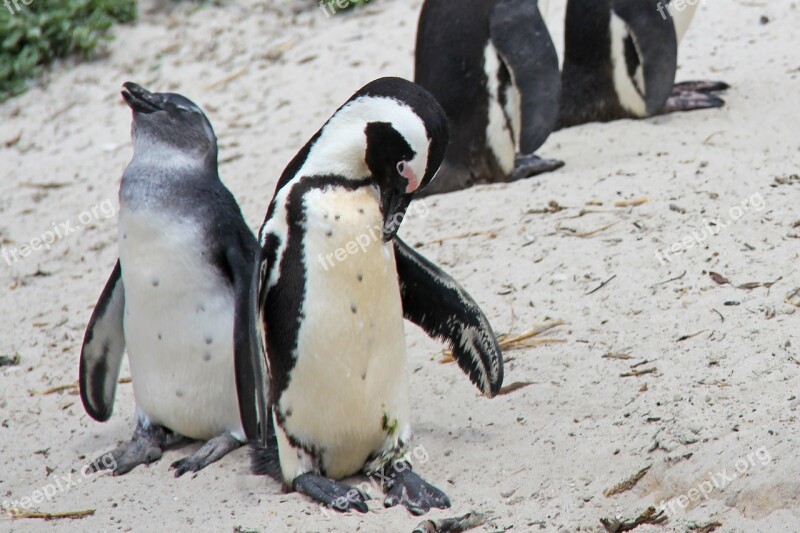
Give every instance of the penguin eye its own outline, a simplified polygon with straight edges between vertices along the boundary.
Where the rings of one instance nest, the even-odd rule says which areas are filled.
[[[406,165],[405,161],[400,161],[397,165],[397,171],[400,175],[404,175],[404,174],[406,170]]]

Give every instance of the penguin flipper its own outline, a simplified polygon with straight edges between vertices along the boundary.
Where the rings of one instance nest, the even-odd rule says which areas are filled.
[[[545,141],[556,125],[559,113],[559,101],[561,89],[561,78],[557,54],[544,20],[535,2],[528,0],[500,0],[492,11],[490,21],[491,41],[511,73],[512,80],[520,94],[521,130],[519,137],[519,152],[525,155],[533,154]]]
[[[229,271],[233,273],[233,287],[235,296],[234,329],[233,333],[235,374],[240,415],[246,439],[251,440],[258,438],[259,432],[258,426],[259,420],[258,414],[259,392],[264,389],[263,377],[255,364],[258,346],[253,337],[252,322],[253,318],[252,309],[254,303],[251,292],[255,280],[252,274],[253,259],[244,256],[238,247],[231,246],[226,252]]]
[[[456,362],[486,397],[494,397],[501,389],[503,378],[503,361],[502,354],[490,324],[481,310],[472,298],[455,280],[396,237],[394,244],[404,317],[422,328],[429,336],[446,341],[451,347]]]
[[[260,248],[256,255],[255,267],[241,302],[237,301],[237,312],[235,322],[235,335],[239,346],[235,351],[235,361],[238,397],[243,426],[248,440],[254,440],[257,446],[267,447],[274,443],[274,430],[270,431],[272,427],[271,411],[268,407],[268,393],[267,388],[270,377],[265,343],[262,339],[264,330],[262,307],[266,299],[266,286],[273,263],[269,258],[274,257],[275,243],[269,239],[268,248]],[[239,302],[245,307],[239,309]]]
[[[657,114],[662,108],[672,92],[677,67],[678,39],[673,22],[669,17],[664,17],[658,9],[659,3],[663,0],[648,0],[641,2],[632,2],[628,0],[613,0],[613,12],[623,20],[632,39],[625,47],[632,48],[637,57],[626,54],[626,58],[629,75],[633,77],[638,68],[641,67],[644,82],[643,93],[647,115]]]
[[[118,260],[95,307],[84,336],[80,358],[79,381],[81,400],[86,411],[93,419],[103,422],[109,419],[112,413],[116,387],[126,343],[124,335],[123,320],[125,296],[121,275],[121,266]]]

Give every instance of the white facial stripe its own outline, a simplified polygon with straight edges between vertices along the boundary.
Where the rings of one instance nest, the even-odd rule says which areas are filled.
[[[405,139],[416,153],[415,158],[409,162],[415,174],[421,179],[426,169],[430,144],[423,121],[411,108],[400,102],[390,98],[365,96],[350,102],[332,117],[324,127],[321,135],[311,150],[307,159],[295,178],[317,175],[336,175],[355,180],[363,179],[371,175],[365,161],[366,140],[365,131],[367,124],[371,122],[389,122]]]
[[[485,49],[484,58],[484,67],[487,78],[488,106],[487,143],[504,172],[510,173],[513,169],[517,143],[513,132],[509,130],[506,119],[506,111],[500,105],[498,96],[499,88],[499,82],[497,76],[500,66],[500,59],[495,48],[490,42]],[[508,107],[516,106],[516,110],[510,114],[513,122],[521,122],[519,118],[519,93],[514,89],[509,93]],[[514,97],[516,93],[516,103]]]
[[[612,12],[610,25],[611,35],[611,54],[614,86],[621,105],[630,112],[637,116],[643,117],[647,115],[645,99],[641,96],[646,93],[643,74],[643,64],[638,68],[633,80],[628,74],[628,69],[625,54],[625,41],[629,35],[633,38],[634,44],[636,46],[635,36],[630,33],[626,24],[619,16]],[[642,63],[644,59],[639,53],[639,57]]]

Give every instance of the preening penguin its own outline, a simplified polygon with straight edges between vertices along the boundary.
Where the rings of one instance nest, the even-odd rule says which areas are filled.
[[[450,506],[446,495],[413,472],[407,456],[411,432],[409,388],[403,317],[413,320],[432,336],[449,341],[459,364],[486,396],[496,395],[502,383],[502,356],[488,321],[470,296],[453,280],[395,237],[414,194],[430,182],[444,157],[447,141],[447,120],[441,107],[427,91],[406,80],[384,77],[363,87],[339,109],[288,165],[280,179],[260,233],[261,249],[254,274],[250,322],[237,322],[237,330],[249,330],[257,358],[251,361],[261,387],[256,396],[240,395],[248,436],[257,437],[262,446],[254,451],[254,467],[259,474],[258,462],[267,461],[277,445],[278,475],[287,490],[294,490],[341,511],[367,511],[366,495],[335,480],[361,473],[379,475],[387,492],[384,506],[403,505],[416,514]]]
[[[557,55],[536,0],[426,0],[420,14],[416,50],[416,82],[431,92],[442,105],[449,119],[450,141],[444,163],[435,181],[420,194],[427,195],[463,189],[475,184],[513,181],[553,170],[563,165],[560,161],[542,159],[534,155],[556,125],[560,90],[560,75]]]
[[[722,107],[725,102],[713,94],[729,87],[723,82],[694,82],[674,83],[677,65],[678,46],[695,12],[697,2],[680,11],[668,0],[568,0],[565,24],[565,45],[559,127],[567,127],[593,121],[608,121],[623,118],[639,118],[672,112]]]
[[[140,464],[148,464],[160,458],[164,450],[187,438],[208,441],[195,454],[173,463],[177,475],[201,469],[243,444],[245,437],[239,412],[236,381],[254,386],[251,373],[234,371],[234,352],[249,352],[238,359],[250,358],[249,336],[234,337],[234,317],[248,312],[249,291],[258,243],[244,220],[235,199],[219,179],[217,168],[217,143],[211,124],[197,105],[180,95],[152,93],[135,84],[126,82],[122,96],[133,111],[133,158],[124,173],[120,187],[119,236],[119,259],[96,306],[85,334],[80,361],[80,393],[86,412],[97,421],[106,421],[111,416],[122,357],[127,347],[136,406],[137,425],[131,441],[94,461],[94,469],[113,469],[115,474],[124,474]]]

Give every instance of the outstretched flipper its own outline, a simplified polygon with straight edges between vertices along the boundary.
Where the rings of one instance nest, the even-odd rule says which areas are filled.
[[[472,298],[456,281],[395,236],[394,246],[403,307],[404,317],[422,328],[429,336],[446,341],[450,346],[457,363],[484,395],[494,397],[501,389],[503,378],[503,361],[502,354],[490,324],[481,310]]]
[[[544,20],[535,2],[528,0],[501,0],[492,10],[490,21],[491,41],[510,72],[513,85],[518,89],[520,100],[521,130],[518,135],[519,153],[524,156],[530,156],[543,144],[556,125],[558,119],[561,79],[557,54]]]
[[[644,80],[644,87],[636,86],[644,100],[646,116],[657,114],[662,109],[672,90],[677,66],[678,40],[673,22],[669,17],[663,17],[658,8],[660,0],[648,0],[644,3],[627,0],[613,0],[613,11],[625,24],[628,34],[624,42],[625,61],[629,76],[637,80]]]
[[[93,419],[103,422],[109,419],[112,413],[116,387],[126,343],[124,335],[123,320],[125,297],[121,274],[121,266],[118,260],[97,303],[84,336],[80,360],[79,381],[81,400],[86,411]]]

